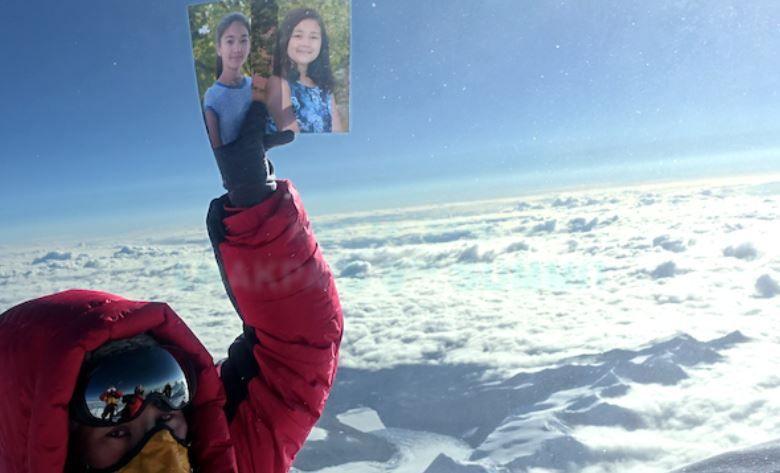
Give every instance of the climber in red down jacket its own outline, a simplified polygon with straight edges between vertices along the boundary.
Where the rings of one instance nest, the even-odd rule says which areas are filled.
[[[321,413],[333,382],[342,330],[342,315],[333,277],[320,252],[298,193],[288,181],[271,180],[264,150],[292,140],[292,132],[264,137],[265,108],[257,103],[252,106],[237,141],[214,150],[227,194],[212,202],[206,223],[227,293],[243,323],[243,332],[229,348],[227,359],[216,365],[200,341],[166,303],[133,301],[112,294],[86,290],[70,290],[22,303],[0,314],[0,473],[30,473],[119,471],[127,473],[198,472],[286,472]],[[125,396],[103,395],[112,388]]]

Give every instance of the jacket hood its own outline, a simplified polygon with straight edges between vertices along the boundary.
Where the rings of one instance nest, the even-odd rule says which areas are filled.
[[[193,460],[199,471],[216,472],[236,471],[236,463],[223,406],[226,398],[211,357],[196,337],[166,303],[131,301],[109,293],[81,290],[71,290],[32,300],[13,307],[0,316],[0,449],[0,471],[40,473],[63,470],[67,456],[69,424],[68,407],[85,355],[107,342],[127,338],[146,332],[162,344],[177,346],[190,357],[197,373],[197,391],[193,400],[193,414],[187,419],[193,442],[191,449]]]

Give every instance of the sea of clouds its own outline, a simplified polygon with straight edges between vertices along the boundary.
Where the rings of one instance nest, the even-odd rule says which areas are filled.
[[[716,454],[774,440],[780,426],[779,334],[775,329],[780,309],[780,182],[766,177],[761,180],[698,182],[555,193],[517,198],[314,218],[314,227],[324,253],[336,276],[346,321],[339,376],[326,412],[295,463],[298,471],[337,472],[664,472]],[[76,287],[104,290],[130,298],[166,301],[181,315],[218,359],[242,328],[224,292],[204,228],[131,240],[90,240],[76,245],[0,248],[0,311],[31,297]]]

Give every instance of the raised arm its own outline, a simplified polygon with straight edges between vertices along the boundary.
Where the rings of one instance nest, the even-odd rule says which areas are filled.
[[[275,190],[269,191],[258,204],[236,209],[227,195],[212,202],[208,218],[209,232],[225,287],[244,324],[244,332],[229,349],[229,357],[220,368],[228,399],[227,411],[240,472],[286,472],[320,414],[333,382],[342,330],[342,314],[332,274],[320,251],[298,193],[289,181],[277,181]]]

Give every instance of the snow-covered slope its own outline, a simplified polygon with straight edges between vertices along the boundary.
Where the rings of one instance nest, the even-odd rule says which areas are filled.
[[[780,471],[780,439],[755,446],[722,454],[687,466],[674,471],[673,473],[774,473]]]
[[[591,428],[613,436],[652,429],[651,421],[639,411],[620,405],[640,385],[653,385],[670,390],[691,379],[685,370],[724,362],[723,352],[750,341],[737,331],[716,340],[701,342],[685,335],[679,335],[637,350],[614,350],[594,356],[585,355],[566,360],[559,366],[502,379],[491,375],[488,367],[476,365],[403,365],[378,371],[343,368],[320,426],[328,432],[327,438],[309,442],[295,464],[301,470],[314,470],[341,464],[345,458],[363,465],[352,464],[356,471],[375,463],[394,460],[400,465],[420,459],[422,452],[407,448],[390,448],[380,440],[392,441],[426,432],[449,437],[454,445],[458,440],[462,444],[452,455],[458,459],[440,457],[431,465],[432,471],[456,465],[464,471],[524,471],[534,467],[564,471],[618,461],[640,463],[653,453],[638,445],[632,451],[622,442],[592,447],[579,434],[580,430]],[[363,406],[359,411],[367,418],[382,420],[368,429],[350,429],[338,412],[347,412],[356,405]],[[384,471],[408,471],[398,466]],[[442,454],[446,442],[439,439]],[[427,452],[428,457],[435,457],[436,452]]]

